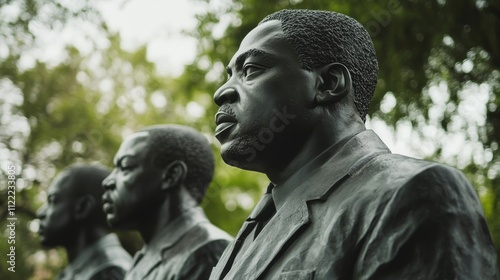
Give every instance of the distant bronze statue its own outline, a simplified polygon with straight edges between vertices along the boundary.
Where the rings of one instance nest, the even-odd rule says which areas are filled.
[[[39,233],[42,245],[49,247],[63,246],[66,250],[69,264],[58,276],[57,280],[120,280],[124,278],[126,272],[130,267],[132,258],[121,246],[115,234],[111,233],[104,214],[101,209],[101,197],[103,193],[101,182],[110,174],[110,170],[102,166],[96,165],[72,165],[59,174],[51,183],[48,189],[47,203],[38,210],[38,217],[40,221]]]
[[[213,177],[214,169],[214,158],[208,141],[199,132],[187,127],[174,125],[151,126],[127,137],[121,145],[114,159],[115,168],[102,184],[105,190],[103,207],[110,225],[117,228],[138,230],[146,245],[135,255],[132,269],[127,273],[126,278],[130,280],[145,279],[184,279],[189,280],[208,279],[211,270],[232,238],[226,233],[210,223],[199,206]]]
[[[220,108],[216,116],[216,137],[220,141],[222,158],[229,164],[244,169],[265,173],[271,182],[265,194],[243,226],[233,243],[227,248],[209,279],[494,279],[497,273],[495,252],[477,194],[464,175],[451,167],[394,154],[389,150],[373,131],[366,130],[364,122],[376,84],[378,67],[374,47],[366,29],[354,19],[336,12],[301,10],[282,10],[268,16],[246,35],[227,67],[228,79],[215,93],[214,100]]]

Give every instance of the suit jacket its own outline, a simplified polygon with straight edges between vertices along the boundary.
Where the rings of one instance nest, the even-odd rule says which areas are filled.
[[[364,131],[350,139],[332,156],[290,194],[285,202],[243,254],[234,263],[224,279],[430,279],[493,279],[497,278],[496,255],[477,194],[463,174],[455,169],[443,165],[392,154],[373,131]],[[235,246],[234,241],[226,250],[211,275],[211,280],[221,279],[221,274]]]
[[[142,280],[146,279],[151,280],[195,280],[208,279],[212,267],[216,264],[224,250],[232,239],[228,234],[211,224],[205,216],[203,210],[198,207],[186,211],[167,226],[135,255],[132,267],[126,275],[126,280]]]
[[[130,255],[122,248],[116,235],[111,233],[103,237],[80,253],[75,260],[71,263],[60,273],[56,279],[61,280],[120,280],[124,278],[126,272],[130,267],[132,259]]]

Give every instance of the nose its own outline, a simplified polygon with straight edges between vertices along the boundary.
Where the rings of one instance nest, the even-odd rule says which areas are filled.
[[[112,172],[109,176],[104,179],[102,183],[102,187],[103,187],[105,191],[111,190],[115,188],[115,180],[112,175],[114,174]]]
[[[218,106],[222,106],[222,104],[227,103],[231,103],[235,102],[238,98],[238,93],[237,91],[234,87],[230,86],[224,85],[221,87],[215,92],[214,97],[214,101]]]

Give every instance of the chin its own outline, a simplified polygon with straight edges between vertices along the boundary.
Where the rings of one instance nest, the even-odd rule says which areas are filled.
[[[240,145],[236,146],[227,144],[221,146],[221,156],[225,163],[232,166],[242,169],[246,170],[259,172],[263,172],[262,167],[258,158],[258,152],[250,146]]]
[[[112,216],[110,217],[106,217],[107,222],[109,226],[113,228],[117,228],[121,229],[123,227],[120,222],[120,221],[115,218],[117,217]]]
[[[136,230],[137,228],[127,221],[122,219],[117,219],[116,215],[111,217],[107,217],[107,222],[110,227],[114,229],[125,230]]]

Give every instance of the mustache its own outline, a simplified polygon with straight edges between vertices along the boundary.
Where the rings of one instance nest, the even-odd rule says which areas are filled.
[[[225,103],[219,108],[218,112],[224,113],[236,119],[236,116],[230,105],[227,103]]]

